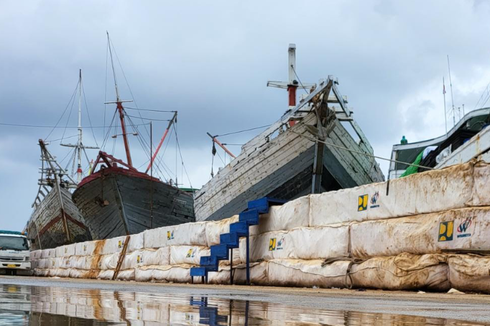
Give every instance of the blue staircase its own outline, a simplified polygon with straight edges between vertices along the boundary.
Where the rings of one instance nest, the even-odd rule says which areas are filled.
[[[190,306],[199,306],[199,313],[200,317],[199,320],[199,324],[215,326],[228,324],[229,318],[231,319],[231,316],[219,315],[217,307],[211,306],[208,305],[208,297],[203,297],[199,300],[195,300],[192,296],[190,299]],[[231,310],[230,313],[231,315]]]
[[[239,247],[240,238],[246,237],[246,251],[247,255],[246,262],[246,268],[247,284],[250,285],[250,268],[249,231],[249,227],[253,225],[258,225],[260,214],[265,214],[269,212],[270,206],[277,205],[283,205],[285,201],[265,197],[260,199],[248,202],[248,208],[239,215],[239,221],[234,223],[230,224],[230,233],[225,233],[220,235],[220,244],[211,246],[211,255],[201,257],[199,267],[192,267],[190,272],[192,280],[196,277],[202,277],[203,283],[207,283],[208,272],[217,272],[219,268],[219,261],[230,259],[230,283],[233,284],[233,276],[232,272],[233,266],[233,249]]]

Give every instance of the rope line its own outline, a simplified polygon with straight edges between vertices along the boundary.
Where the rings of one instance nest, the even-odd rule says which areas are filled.
[[[262,126],[251,128],[234,132],[231,132],[219,135],[216,135],[216,137],[221,137],[230,135],[235,134],[241,133],[249,131],[253,131],[254,130],[266,128],[272,125],[270,124]]]
[[[62,138],[64,138],[68,125],[68,124],[70,121],[71,115],[73,111],[73,109],[75,102],[75,98],[73,98],[73,101],[69,112],[68,117],[66,121],[66,123],[62,136]],[[79,82],[77,83],[77,87],[78,89]]]
[[[178,111],[172,110],[164,110],[148,109],[144,109],[125,106],[125,109],[134,110],[150,112],[167,113],[173,113]]]
[[[169,119],[157,119],[151,118],[139,117],[126,114],[127,118],[128,117],[144,120],[153,121],[161,121],[168,122],[171,120]]]
[[[111,39],[110,41],[110,45],[111,45],[115,55],[117,62],[118,63],[122,73],[124,79],[127,86],[132,99],[137,109],[138,107],[136,100],[126,76],[120,60],[118,56],[117,52],[113,43]],[[144,124],[144,128],[148,137],[150,136],[148,128]],[[138,113],[141,119],[142,119],[141,114],[138,110]],[[114,66],[113,68],[114,73],[115,75]]]
[[[110,134],[111,132],[112,125],[116,116],[116,112],[115,110],[110,124],[109,126],[108,126],[106,134],[103,140],[102,147],[101,145],[101,150],[103,150],[104,149],[107,142]],[[105,129],[104,130],[105,132]]]
[[[413,166],[426,169],[433,170],[434,168],[421,165],[412,163],[409,163],[397,160],[385,158],[380,156],[375,155],[364,152],[351,149],[346,147],[333,144],[329,142],[322,141],[317,139],[311,138],[303,134],[290,130],[292,132],[313,142],[317,142],[322,143],[326,145],[345,150],[355,153],[386,161],[398,163],[403,164],[410,166]]]
[[[298,79],[299,82],[302,87],[303,90],[308,94],[309,94],[305,87],[304,86],[295,70],[293,65],[291,65],[291,69],[292,68],[294,73]]]
[[[10,123],[4,123],[0,122],[0,125],[4,126],[15,127],[37,128],[46,128],[61,129],[66,128],[63,126],[41,125],[22,124]],[[91,128],[109,128],[113,126],[111,125],[107,126],[94,126]],[[76,126],[68,126],[70,127],[66,127],[68,129],[78,129],[78,127]],[[137,126],[145,125],[149,125],[149,123],[144,123],[140,124],[135,125]]]
[[[87,114],[90,126],[90,127],[94,141],[97,147],[99,147],[94,131],[90,115],[87,102],[84,88],[82,83],[82,86],[81,84],[84,99],[86,112]]]
[[[180,144],[177,133],[176,131],[176,141],[180,156],[183,169],[187,177],[189,182],[190,188],[193,188],[192,185],[191,181],[186,168],[184,162],[180,146]]]
[[[60,117],[55,125],[56,126],[51,126],[48,128],[53,128],[45,138],[46,141],[55,129],[59,126],[58,125],[61,121],[67,110],[74,98],[76,94],[76,89],[77,91],[78,83],[73,92],[69,102],[68,101],[67,105],[64,110],[62,115]],[[4,124],[0,123],[0,125],[7,125],[9,124]]]
[[[66,137],[63,138],[65,139],[69,139],[73,138],[78,137],[78,134],[75,135]],[[48,142],[54,142],[64,140],[61,138],[57,139],[51,140]]]

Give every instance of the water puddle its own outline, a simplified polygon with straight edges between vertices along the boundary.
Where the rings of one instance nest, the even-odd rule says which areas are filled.
[[[45,287],[14,285],[0,285],[0,325],[45,325],[49,326],[68,325],[266,325],[386,325],[485,325],[483,324],[457,321],[446,319],[375,313],[311,309],[280,304],[249,301],[220,299],[211,297],[130,292],[117,292],[106,290],[91,290],[55,287]]]

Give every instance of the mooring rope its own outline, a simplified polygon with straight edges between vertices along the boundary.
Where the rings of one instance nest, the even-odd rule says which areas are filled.
[[[413,166],[430,170],[433,170],[434,168],[421,165],[413,163],[410,163],[398,160],[385,158],[383,157],[368,153],[351,149],[343,146],[333,144],[329,142],[324,141],[317,139],[311,138],[303,134],[290,130],[292,132],[313,142],[317,142],[322,143],[326,145],[345,150],[355,153],[386,161],[398,163],[403,164],[410,166]]]

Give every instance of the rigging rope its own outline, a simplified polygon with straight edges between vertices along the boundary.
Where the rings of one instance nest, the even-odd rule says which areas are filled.
[[[165,110],[147,109],[136,108],[125,106],[125,109],[133,110],[144,111],[150,112],[167,113],[174,113],[178,111],[172,110]]]
[[[180,144],[177,133],[176,131],[176,141],[179,152],[180,155],[183,168],[184,171],[187,177],[189,182],[190,188],[193,188],[192,185],[191,181],[186,168],[184,162],[180,146]]]
[[[45,125],[36,125],[26,124],[8,123],[4,123],[0,122],[1,127],[2,126],[16,127],[35,128],[47,128],[60,129],[65,128],[65,127],[61,126]],[[112,128],[112,124],[108,126],[95,126],[91,128]],[[68,126],[70,127],[66,127],[68,129],[78,129],[78,127],[76,126]],[[142,124],[137,124],[137,126],[148,125],[149,125],[149,123],[146,123]],[[47,138],[44,139],[48,142]],[[53,141],[54,140],[50,140],[48,141]],[[65,138],[62,139],[66,139],[66,136]]]
[[[70,138],[78,137],[78,135],[74,135],[72,136],[66,137],[63,139],[72,139]],[[62,140],[62,138],[57,139],[51,140],[48,142],[52,142],[50,143]]]
[[[75,103],[75,100],[74,97],[72,103],[69,113],[64,130],[62,136],[62,142],[64,137],[64,136],[66,132],[66,130],[68,126],[68,124],[70,120],[71,115],[73,111],[73,107]],[[78,89],[79,82],[77,83],[77,87]]]
[[[483,107],[490,97],[490,82],[485,88],[476,104],[475,105],[474,110],[478,108],[479,104],[485,96],[485,101],[483,101],[481,107]]]
[[[216,152],[218,156],[224,165],[225,167],[226,165],[226,164],[222,157],[220,156],[219,152]]]
[[[159,164],[162,164],[169,176],[170,179],[172,175],[172,172],[168,166],[167,166],[163,160],[163,158],[169,145],[169,142],[167,142],[160,157],[157,157],[158,161],[159,159]],[[171,138],[174,131],[174,127],[170,130],[170,134],[168,136],[169,140]]]
[[[378,156],[364,152],[351,149],[346,147],[333,144],[329,142],[323,141],[309,137],[305,135],[292,130],[289,130],[292,132],[313,142],[317,142],[322,143],[326,145],[345,150],[355,153],[382,160],[403,164],[410,166],[413,166],[430,170],[433,170],[434,168],[421,165],[412,163],[409,163],[397,160],[385,158],[380,156]]]
[[[234,134],[242,133],[244,132],[251,131],[259,129],[267,128],[268,127],[272,125],[270,124],[267,125],[246,129],[234,132],[224,133],[226,134],[217,135],[214,137],[222,137]]]
[[[114,111],[113,117],[109,126],[107,130],[107,132],[105,136],[102,144],[101,149],[102,150],[104,149],[108,139],[111,132],[112,126],[114,122],[116,115],[116,111]],[[105,131],[105,128],[104,129]]]
[[[168,122],[171,120],[169,119],[159,119],[149,118],[141,117],[141,116],[139,117],[126,114],[127,118],[128,117],[144,120],[155,121],[159,121]]]
[[[292,68],[294,73],[298,79],[298,80],[304,91],[308,94],[309,94],[305,87],[304,86],[295,70],[293,65],[291,65],[291,69]]]
[[[68,160],[65,168],[63,169],[68,172],[68,168],[70,164],[72,161],[73,160],[74,160],[76,156],[76,151],[74,147],[73,150],[70,150],[71,155],[72,154],[70,159]]]
[[[125,113],[125,115],[128,116],[128,121],[133,129],[133,131],[135,131],[137,135],[137,139],[141,146],[148,159],[148,161],[151,160],[151,152],[149,149],[149,145],[146,141],[141,135],[139,131],[135,126],[135,125],[129,116]],[[167,179],[162,171],[156,163],[155,165],[157,169],[157,173],[160,172],[160,176],[165,180],[167,180]],[[163,168],[165,169],[165,165]]]
[[[113,50],[122,73],[127,86],[136,108],[138,108],[138,106],[135,98],[129,83],[126,77],[124,70],[120,61],[116,50],[112,42],[113,41],[110,41],[110,45],[112,45],[112,48]],[[149,138],[149,133],[148,129],[145,124],[145,126],[144,127],[147,135]],[[138,112],[141,118],[141,114],[138,110]]]
[[[97,140],[95,136],[95,135],[89,112],[84,89],[83,84],[82,85],[82,90],[84,98],[86,112],[88,117],[89,122],[91,131],[92,131],[92,135],[94,139],[94,141],[97,147],[99,147]]]
[[[128,120],[133,130],[137,132],[137,138],[144,152],[147,155],[148,159],[148,163],[151,159],[151,154],[149,150],[149,145],[147,141],[143,138],[139,132],[138,128],[135,127],[135,125],[129,116],[125,113],[126,116],[128,116]],[[167,182],[168,180],[166,176],[165,175],[164,171],[170,176],[171,176],[171,172],[169,172],[170,170],[162,160],[161,157],[159,163],[155,162],[154,163],[155,167],[157,168],[157,172],[159,172],[161,177]],[[162,164],[163,172],[162,170],[158,164]]]
[[[61,161],[59,161],[60,166],[64,161],[71,153],[72,150],[69,150],[67,154],[65,156]]]
[[[54,128],[55,130],[62,119],[71,103],[76,95],[76,91],[78,86],[78,84],[77,84],[69,101],[63,112],[63,113],[58,120],[54,127],[50,127],[48,128],[53,128],[49,133],[44,139],[45,140],[47,140],[54,130]],[[13,124],[4,124],[0,123],[0,125],[12,125],[13,127]]]
[[[84,152],[87,161],[87,165],[89,169],[91,168],[90,164],[90,160],[84,148],[83,150],[83,154]]]

